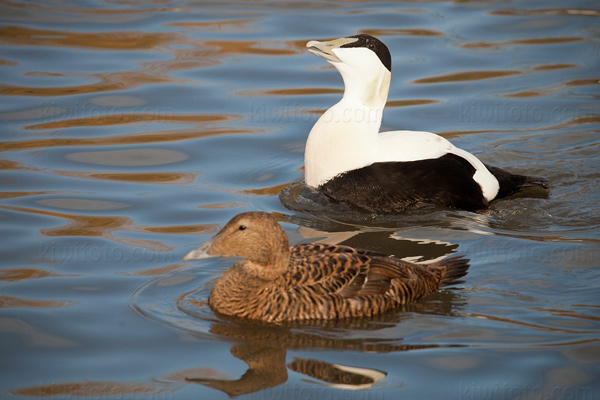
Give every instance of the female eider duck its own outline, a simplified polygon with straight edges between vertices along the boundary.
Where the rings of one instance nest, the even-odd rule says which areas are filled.
[[[361,250],[339,245],[305,244],[290,247],[284,230],[271,215],[263,212],[246,212],[236,216],[212,238],[200,247],[184,255],[184,261],[218,256],[245,258],[225,271],[216,281],[209,296],[209,305],[214,311],[222,314],[275,323],[290,321],[323,320],[370,316],[387,311],[425,296],[444,286],[460,283],[469,266],[468,261],[460,256],[429,264],[419,265],[367,250]]]
[[[379,132],[383,110],[387,100],[391,77],[391,56],[387,47],[374,36],[362,34],[324,42],[312,41],[307,42],[308,51],[323,58],[333,65],[342,75],[345,87],[342,99],[321,116],[310,132],[305,148],[305,182],[311,188],[320,190],[331,199],[373,212],[393,213],[425,203],[474,211],[487,208],[492,200],[510,195],[525,187],[547,187],[546,179],[512,174],[502,169],[485,165],[476,156],[454,146],[447,140],[433,133],[418,131],[399,131]]]

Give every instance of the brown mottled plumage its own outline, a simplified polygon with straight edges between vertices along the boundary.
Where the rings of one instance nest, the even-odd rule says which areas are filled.
[[[224,272],[216,281],[209,296],[209,304],[215,311],[223,314],[270,322],[330,319],[370,316],[392,309],[425,296],[443,286],[459,283],[469,267],[468,260],[461,257],[454,257],[435,263],[423,265],[407,262],[375,252],[337,245],[307,244],[290,247],[285,232],[273,217],[263,212],[246,212],[235,217],[216,235],[197,249],[185,254],[184,261],[215,256],[245,258]]]

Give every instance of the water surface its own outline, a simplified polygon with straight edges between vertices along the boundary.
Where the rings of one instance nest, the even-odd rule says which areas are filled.
[[[600,89],[599,7],[593,2],[334,2],[193,2],[189,1],[64,3],[12,1],[0,6],[0,154],[1,178],[0,317],[2,398],[103,398],[335,398],[592,399],[600,390],[600,208]],[[516,197],[494,203],[489,212],[475,213],[435,208],[386,217],[346,212],[302,196],[303,150],[308,132],[320,114],[340,98],[343,88],[338,72],[305,50],[307,40],[335,38],[360,33],[375,34],[389,46],[393,57],[393,79],[382,128],[435,131],[489,163],[515,172],[547,177],[552,185],[548,196]],[[212,282],[233,261],[221,259],[182,263],[183,255],[213,234],[235,214],[250,210],[270,211],[281,221],[293,244],[319,241],[363,247],[421,262],[459,253],[472,260],[465,284],[443,290],[416,303],[371,319],[316,324],[272,326],[225,320],[214,315],[205,304]]]

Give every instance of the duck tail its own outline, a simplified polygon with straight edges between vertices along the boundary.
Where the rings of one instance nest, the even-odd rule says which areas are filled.
[[[486,165],[487,169],[495,176],[499,183],[500,189],[496,198],[501,198],[509,196],[525,188],[540,188],[546,190],[549,188],[549,184],[548,180],[542,177],[524,176],[526,175],[513,174],[503,169],[497,167]]]
[[[448,286],[457,284],[465,282],[461,279],[467,274],[469,266],[470,268],[469,260],[463,256],[454,256],[439,262],[439,265],[445,267],[445,272],[441,281],[440,286]]]
[[[520,188],[530,187],[539,187],[545,189],[549,189],[549,181],[543,177],[539,177],[525,176],[525,181],[521,184]]]

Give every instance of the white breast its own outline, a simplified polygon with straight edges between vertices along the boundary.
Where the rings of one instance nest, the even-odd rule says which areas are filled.
[[[312,129],[307,140],[305,151],[305,181],[308,186],[315,188],[320,186],[329,180],[342,173],[372,164],[377,157],[378,141],[378,132],[380,125],[381,115],[376,115],[377,111],[347,99],[343,99],[323,114]]]

